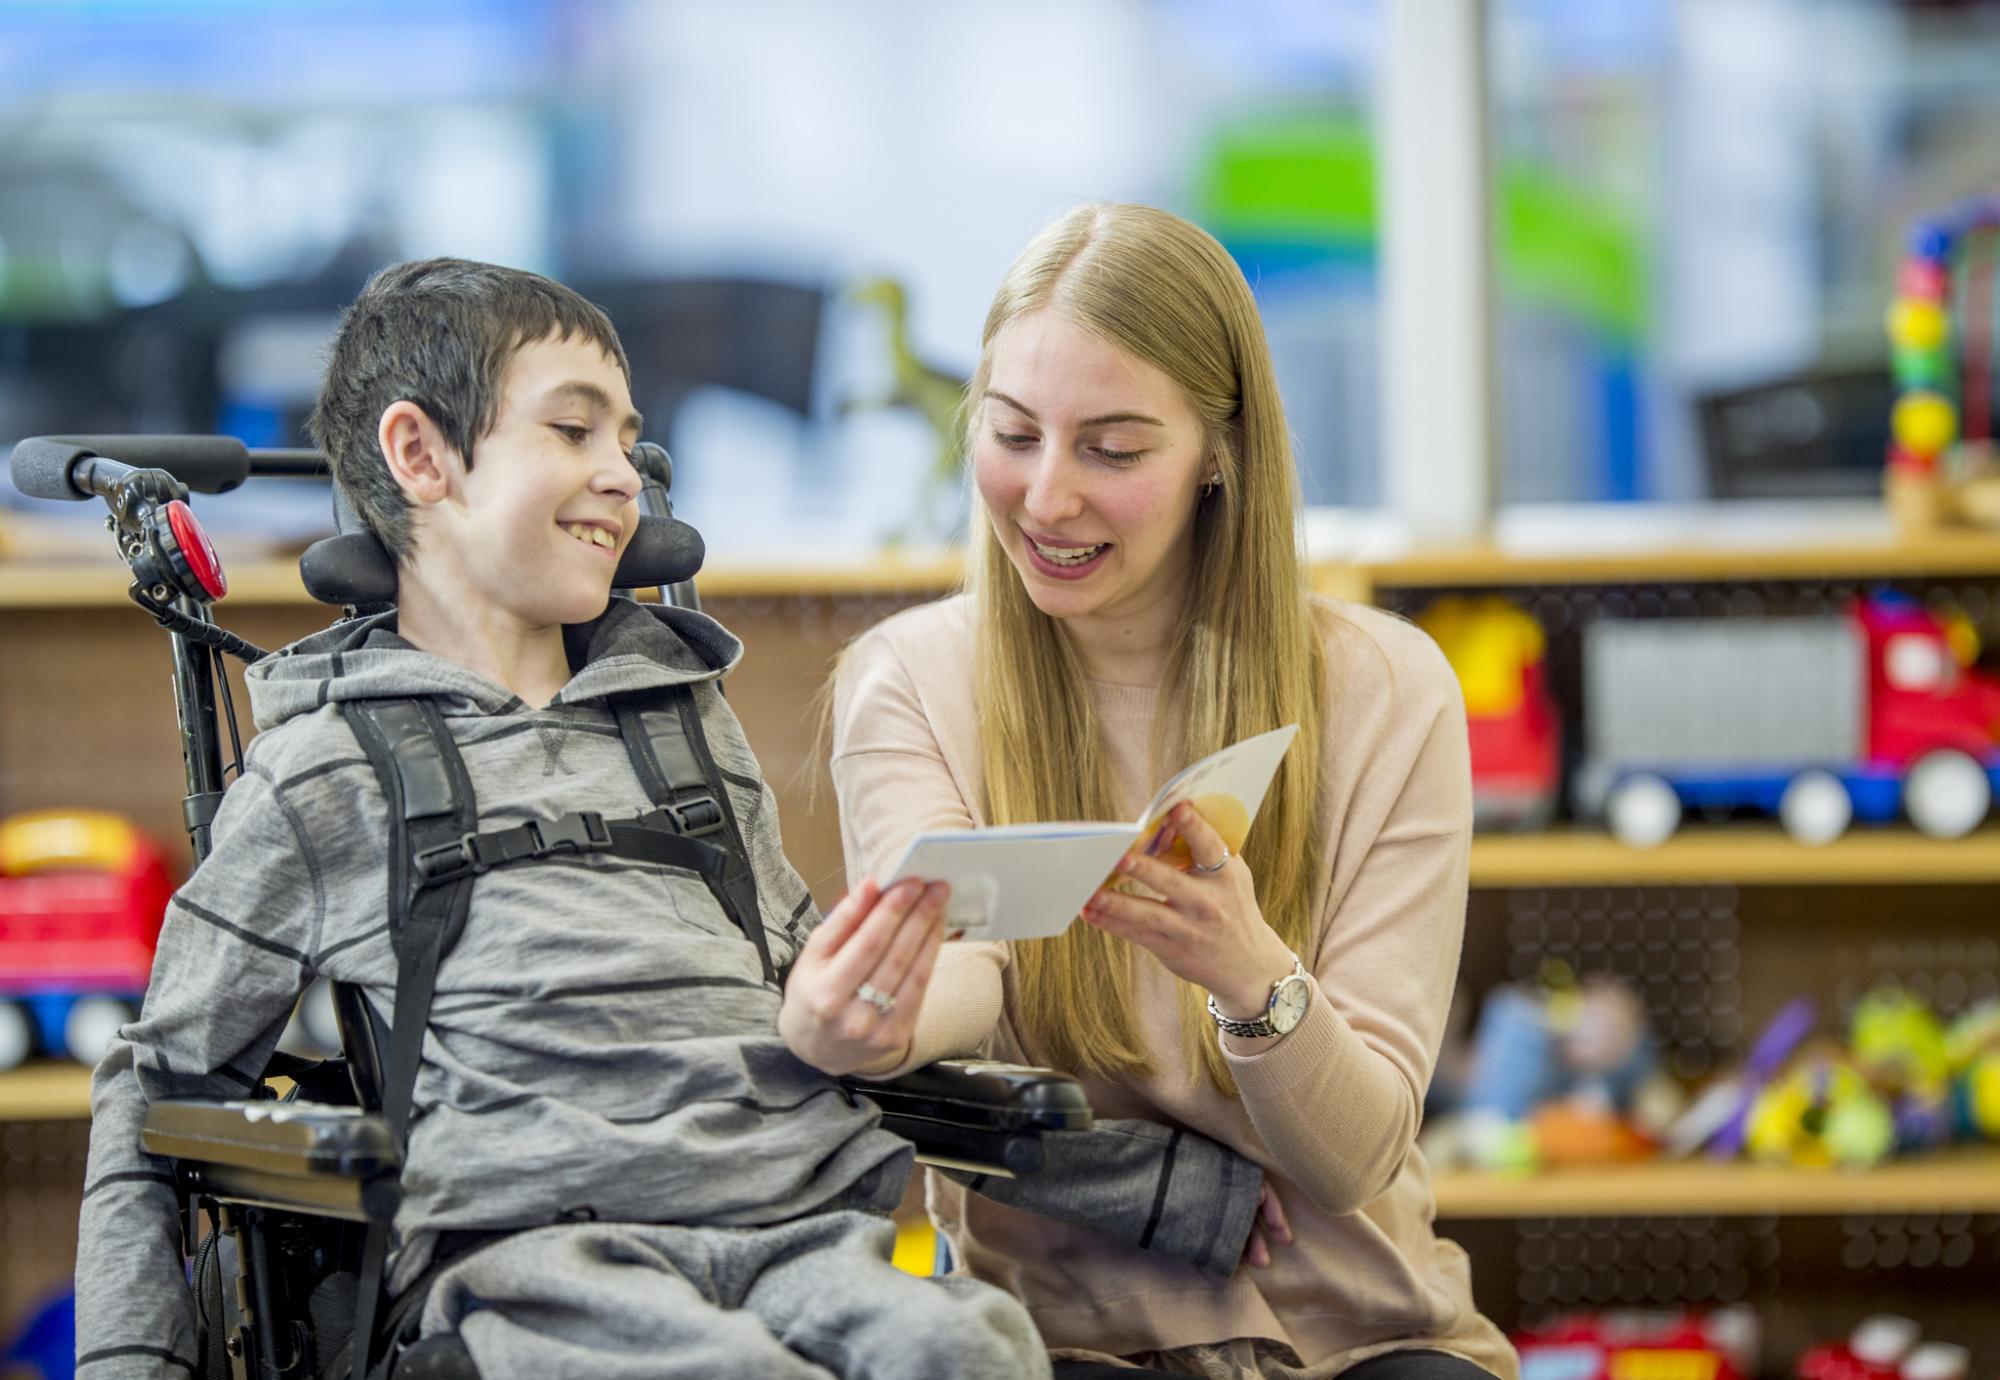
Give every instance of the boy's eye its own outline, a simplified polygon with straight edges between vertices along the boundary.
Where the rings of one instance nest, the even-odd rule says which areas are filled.
[[[589,438],[589,429],[577,424],[553,424],[553,428],[567,440],[573,444],[582,444]]]

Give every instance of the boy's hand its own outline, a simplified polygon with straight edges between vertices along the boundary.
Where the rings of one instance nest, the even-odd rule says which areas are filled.
[[[905,880],[884,893],[872,879],[866,879],[838,903],[807,940],[792,966],[777,1024],[786,1046],[805,1062],[833,1076],[886,1070],[901,1062],[908,1054],[925,990],[941,946],[948,885]]]
[[[1260,1190],[1259,1203],[1240,1264],[1256,1268],[1267,1268],[1272,1262],[1271,1245],[1289,1245],[1294,1239],[1280,1200],[1267,1177]]]

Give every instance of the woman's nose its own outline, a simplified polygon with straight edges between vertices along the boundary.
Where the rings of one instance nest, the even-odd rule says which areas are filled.
[[[1039,526],[1052,527],[1075,516],[1081,510],[1081,502],[1064,456],[1047,448],[1037,465],[1024,498],[1024,512]]]

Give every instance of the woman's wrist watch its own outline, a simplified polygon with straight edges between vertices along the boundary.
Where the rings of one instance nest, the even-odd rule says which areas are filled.
[[[1292,971],[1275,982],[1263,1013],[1252,1020],[1238,1020],[1222,1014],[1212,992],[1207,1001],[1208,1012],[1219,1029],[1227,1034],[1245,1038],[1255,1038],[1286,1034],[1297,1026],[1309,1008],[1311,997],[1311,987],[1301,962],[1294,953]]]

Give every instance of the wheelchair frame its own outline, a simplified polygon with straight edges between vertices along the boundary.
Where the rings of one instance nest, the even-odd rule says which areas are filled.
[[[185,1253],[193,1259],[201,1363],[209,1375],[255,1380],[346,1374],[336,1357],[351,1353],[351,1340],[316,1335],[352,1305],[339,1292],[370,1225],[388,1226],[401,1202],[401,1153],[387,1122],[372,1113],[381,1083],[379,1021],[357,989],[335,989],[343,1055],[318,1062],[276,1053],[251,1099],[223,1102],[167,1099],[150,1107],[141,1135],[143,1149],[173,1162]],[[313,477],[328,472],[324,456],[306,449],[251,450],[232,438],[32,438],[15,449],[15,475],[21,485],[23,447],[68,446],[78,453],[63,475],[75,499],[86,486],[106,500],[119,552],[135,575],[128,594],[168,632],[187,789],[183,814],[197,862],[206,858],[226,776],[219,713],[240,759],[234,708],[219,660],[225,651],[249,662],[265,652],[220,628],[210,614],[221,572],[186,507],[189,491],[224,493],[253,476]],[[924,1163],[1008,1177],[1039,1172],[1046,1132],[1089,1130],[1092,1112],[1075,1080],[1051,1071],[966,1059],[942,1062],[893,1081],[842,1079],[846,1095],[876,1102],[885,1128],[914,1142]],[[368,1376],[433,1375],[470,1374],[462,1343],[419,1359],[430,1343],[399,1353],[395,1344],[409,1302],[427,1280],[376,1312],[383,1346]],[[641,517],[671,519],[671,462],[661,447],[642,443],[635,458],[644,477]],[[669,602],[698,608],[691,578],[662,590]],[[155,467],[130,467],[110,457],[120,452],[155,458]],[[293,1080],[282,1097],[268,1082],[274,1076]]]

